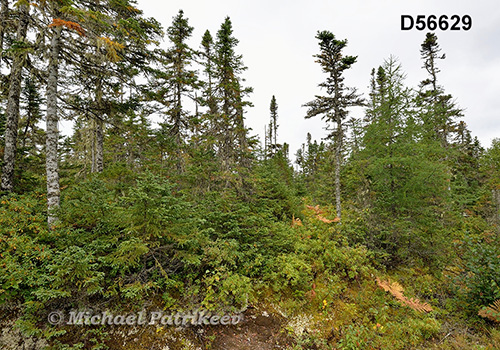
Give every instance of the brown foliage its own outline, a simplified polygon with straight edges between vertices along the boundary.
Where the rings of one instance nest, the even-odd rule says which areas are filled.
[[[401,303],[411,308],[416,311],[421,312],[428,312],[432,311],[432,307],[428,303],[422,302],[416,298],[409,298],[405,297],[403,293],[404,289],[399,283],[395,282],[385,281],[381,280],[377,277],[376,279],[377,283],[381,288],[390,293]]]
[[[317,219],[325,223],[331,223],[338,222],[341,220],[337,217],[331,220],[327,219],[321,215],[324,214],[324,211],[319,208],[319,205],[314,206],[306,205],[306,208],[314,211],[315,214]]]
[[[314,207],[309,205],[305,206],[309,209],[314,211],[316,215],[319,215],[324,213],[319,207],[319,205],[314,206]]]
[[[317,218],[319,220],[326,223],[331,223],[338,222],[341,220],[337,217],[331,220],[327,219],[320,215],[318,215]]]
[[[81,25],[75,22],[70,21],[66,21],[59,18],[54,18],[52,22],[48,27],[52,27],[63,26],[71,30],[73,30],[77,32],[80,36],[85,36],[85,31]]]
[[[496,322],[500,323],[500,299],[498,299],[487,307],[483,307],[478,313],[479,316],[486,318],[495,322]]]
[[[301,222],[300,218],[295,218],[293,215],[292,222],[292,226],[303,226],[302,221]]]

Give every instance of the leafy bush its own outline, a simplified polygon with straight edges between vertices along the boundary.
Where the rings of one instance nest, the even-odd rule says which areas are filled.
[[[488,232],[477,236],[468,235],[463,239],[454,243],[461,263],[462,272],[458,278],[458,282],[464,287],[461,293],[466,302],[470,305],[473,313],[477,313],[477,310],[482,306],[486,306],[493,303],[495,300],[500,299],[500,258],[500,236]]]

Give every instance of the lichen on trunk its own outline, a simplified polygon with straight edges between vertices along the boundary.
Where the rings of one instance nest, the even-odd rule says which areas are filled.
[[[46,163],[47,185],[48,224],[50,228],[57,222],[57,216],[53,211],[59,207],[60,197],[59,177],[58,156],[58,140],[59,136],[58,125],[57,100],[58,72],[58,65],[60,46],[60,40],[62,28],[59,26],[54,28],[52,34],[50,52],[48,69],[47,90],[47,104],[46,127]]]

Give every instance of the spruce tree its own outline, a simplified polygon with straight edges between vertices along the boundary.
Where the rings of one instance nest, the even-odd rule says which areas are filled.
[[[193,29],[188,23],[188,19],[184,17],[184,13],[181,9],[178,14],[174,18],[172,24],[167,30],[167,35],[173,46],[167,50],[166,71],[165,69],[166,76],[164,88],[167,92],[164,103],[168,106],[166,113],[168,118],[169,132],[175,143],[177,156],[177,170],[182,171],[182,149],[186,133],[190,129],[192,121],[188,111],[183,107],[184,98],[195,100],[194,90],[198,87],[198,82],[197,73],[189,68],[193,61],[194,57],[194,52],[187,44],[187,40],[191,37]]]
[[[278,105],[275,96],[273,95],[271,100],[270,107],[270,119],[271,117],[269,128],[270,126],[270,136],[271,148],[273,151],[273,153],[276,153],[278,149],[277,138],[277,132],[278,126],[277,122],[278,116]]]
[[[491,145],[480,158],[481,172],[485,179],[485,190],[491,193],[486,196],[488,203],[492,207],[492,211],[488,213],[490,217],[489,219],[495,223],[500,228],[500,138],[494,138]]]
[[[24,117],[20,118],[21,142],[21,146],[24,148],[28,147],[32,152],[36,151],[36,146],[40,144],[39,137],[41,133],[41,129],[36,125],[42,120],[42,105],[44,101],[39,91],[40,86],[36,81],[34,77],[30,76],[25,79],[21,100],[24,105]]]
[[[429,141],[436,140],[440,143],[442,149],[437,149],[435,154],[447,168],[446,172],[450,178],[448,189],[450,193],[450,209],[455,210],[460,215],[467,209],[471,208],[477,200],[477,194],[478,178],[477,174],[480,149],[480,145],[475,145],[465,123],[456,119],[463,117],[463,110],[459,108],[451,95],[446,93],[443,87],[438,83],[438,74],[440,70],[437,63],[447,57],[442,53],[438,43],[437,36],[433,33],[427,33],[420,51],[428,77],[420,83],[420,89],[417,99],[417,103],[420,110],[420,119],[425,128],[425,136]]]
[[[229,17],[227,17],[217,33],[217,39],[215,43],[215,80],[214,93],[218,106],[218,116],[214,122],[215,126],[215,136],[217,140],[218,155],[221,160],[224,171],[229,171],[237,164],[249,167],[249,156],[248,151],[249,143],[247,135],[247,129],[244,122],[244,108],[252,104],[244,99],[248,94],[252,92],[252,88],[244,88],[241,83],[245,81],[240,75],[247,69],[243,64],[241,55],[236,54],[235,49],[239,41],[233,35],[232,23]]]
[[[327,74],[326,80],[318,85],[326,91],[327,96],[316,96],[315,100],[308,102],[304,106],[308,107],[306,118],[309,118],[321,115],[323,120],[327,121],[327,128],[333,127],[333,131],[327,137],[333,141],[335,146],[335,172],[334,170],[336,213],[337,217],[341,220],[341,186],[340,177],[343,160],[344,127],[343,123],[347,116],[349,107],[363,105],[363,99],[356,93],[356,89],[345,86],[343,73],[353,65],[356,61],[356,57],[344,55],[343,51],[347,44],[347,40],[337,40],[332,32],[326,31],[320,31],[316,36],[319,42],[320,49],[320,53],[316,55],[317,61],[321,66],[323,72]]]
[[[460,121],[456,126],[454,132],[455,136],[451,142],[454,159],[451,169],[451,193],[453,209],[461,216],[468,211],[472,211],[480,199],[482,180],[482,175],[480,171],[480,160],[484,150],[481,146],[477,137],[472,137],[471,133],[468,129],[465,121]]]
[[[19,116],[22,76],[22,72],[27,53],[28,46],[26,40],[28,30],[29,18],[29,5],[21,3],[18,6],[18,24],[16,38],[12,48],[13,52],[12,66],[11,66],[6,115],[5,133],[4,140],[5,145],[4,152],[4,163],[2,171],[1,185],[1,189],[5,191],[13,191],[13,186],[15,161],[17,149],[17,143]]]
[[[89,135],[87,149],[90,154],[90,172],[102,172],[104,168],[104,161],[105,153],[104,142],[107,125],[120,123],[120,119],[138,98],[141,89],[136,82],[137,77],[146,73],[157,59],[157,55],[153,50],[149,50],[150,46],[156,44],[160,34],[161,28],[155,20],[143,17],[142,11],[133,7],[133,2],[127,1],[104,3],[88,3],[79,13],[84,20],[86,36],[76,43],[71,51],[87,51],[86,55],[76,62],[71,63],[77,67],[70,76],[72,89],[62,96],[76,118],[83,118],[84,129],[88,129]]]
[[[456,124],[455,120],[463,115],[463,111],[457,107],[451,95],[445,94],[444,89],[438,82],[437,76],[440,71],[438,67],[438,61],[446,58],[445,54],[440,55],[441,50],[437,41],[437,36],[433,33],[427,33],[426,37],[421,46],[420,54],[424,62],[424,67],[429,76],[420,83],[420,89],[417,102],[422,110],[421,118],[426,128],[427,137],[438,139],[444,148],[448,148],[450,141],[450,136],[454,129]]]
[[[216,64],[215,60],[214,43],[213,38],[209,30],[206,30],[202,38],[200,56],[200,62],[203,68],[203,72],[205,76],[205,80],[201,84],[203,89],[200,101],[203,106],[207,107],[207,111],[205,114],[204,121],[208,122],[208,133],[212,135],[214,132],[214,127],[218,112],[217,102],[214,91],[215,75]]]

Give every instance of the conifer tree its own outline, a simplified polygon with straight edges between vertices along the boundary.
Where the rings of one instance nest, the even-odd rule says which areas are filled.
[[[480,161],[484,150],[481,146],[477,137],[472,137],[471,133],[468,129],[465,121],[460,121],[456,126],[454,132],[455,136],[452,140],[451,146],[453,154],[455,160],[451,167],[451,192],[453,209],[457,211],[459,215],[463,215],[467,210],[471,211],[478,202],[480,198],[482,179],[482,175],[480,169]]]
[[[498,225],[500,225],[500,139],[495,137],[492,141],[491,146],[485,151],[481,158],[481,166],[482,174],[484,174],[486,182],[486,190],[491,193],[491,196],[487,196],[489,202],[493,208],[493,212],[491,213],[492,221]]]
[[[143,17],[142,11],[134,7],[134,2],[128,1],[105,3],[89,3],[80,11],[80,15],[84,20],[86,35],[79,43],[75,43],[74,51],[82,50],[87,51],[86,55],[76,62],[71,62],[79,68],[73,71],[71,85],[77,88],[64,95],[64,100],[78,118],[85,118],[84,124],[88,124],[90,134],[88,151],[91,155],[91,162],[90,171],[95,172],[102,172],[104,168],[104,140],[106,132],[105,126],[113,123],[118,124],[121,116],[128,107],[135,104],[128,102],[135,100],[140,91],[136,80],[137,76],[150,71],[152,64],[158,58],[154,50],[149,50],[150,44],[156,44],[161,32],[161,28],[155,20]]]
[[[188,19],[184,17],[184,13],[181,9],[178,14],[174,18],[172,24],[167,30],[167,35],[173,45],[166,53],[165,69],[164,73],[165,77],[162,89],[164,93],[162,103],[167,106],[167,111],[169,134],[173,139],[176,146],[177,162],[177,167],[178,171],[182,171],[182,149],[185,139],[187,131],[191,128],[192,118],[184,108],[183,103],[185,98],[195,101],[195,90],[198,86],[198,82],[197,73],[189,68],[193,61],[195,52],[187,45],[187,41],[191,36],[194,28],[189,25]]]
[[[382,250],[391,255],[392,259],[389,263],[419,257],[431,263],[438,245],[442,243],[442,217],[447,199],[446,188],[447,178],[444,164],[434,157],[435,148],[440,146],[439,141],[431,142],[424,137],[423,125],[419,123],[415,115],[414,92],[403,85],[405,76],[399,63],[391,56],[377,71],[375,81],[367,111],[370,121],[365,127],[362,143],[363,148],[357,153],[353,160],[359,167],[363,178],[358,181],[366,186],[361,192],[370,194],[358,198],[359,206],[371,213],[367,218],[370,236],[365,238],[368,246],[375,250]]]
[[[447,171],[450,181],[448,188],[451,196],[451,205],[460,212],[473,206],[478,196],[473,194],[478,184],[477,172],[479,157],[470,157],[474,154],[480,153],[480,148],[475,146],[465,123],[456,121],[463,116],[463,110],[459,108],[450,94],[446,94],[444,88],[438,82],[438,61],[446,58],[445,54],[440,54],[441,50],[438,43],[437,36],[433,33],[427,33],[420,51],[428,77],[420,83],[420,89],[417,99],[417,104],[420,109],[420,119],[424,126],[425,136],[428,140],[438,140],[442,149],[436,149],[435,157],[439,158],[447,167]]]
[[[327,137],[333,140],[335,147],[335,189],[336,215],[341,220],[341,189],[340,176],[343,159],[344,127],[343,122],[346,118],[348,114],[348,107],[363,105],[363,100],[356,92],[355,88],[345,87],[343,73],[353,65],[356,61],[356,57],[344,55],[343,50],[347,45],[347,40],[337,40],[332,32],[326,31],[320,31],[315,38],[319,40],[320,53],[315,56],[323,71],[327,76],[326,80],[318,85],[326,90],[327,96],[316,96],[315,100],[308,102],[304,106],[308,107],[306,118],[310,118],[320,115],[327,123],[327,127],[334,127],[333,131]]]
[[[320,200],[328,203],[331,201],[332,169],[332,164],[331,159],[333,153],[331,147],[323,141],[319,142],[316,140],[313,141],[310,133],[307,132],[306,141],[297,152],[295,161],[299,168],[299,177],[306,187],[311,196],[316,200]]]
[[[453,131],[455,127],[455,119],[461,117],[463,114],[461,109],[457,107],[451,95],[444,93],[444,88],[438,84],[437,76],[440,71],[437,65],[438,61],[446,58],[445,54],[441,55],[439,54],[441,50],[437,41],[437,36],[433,33],[427,33],[426,37],[421,46],[420,54],[424,62],[424,67],[429,76],[420,83],[420,90],[417,102],[422,109],[422,121],[426,127],[427,137],[432,137],[440,140],[442,146],[446,149],[450,142],[450,135]]]
[[[270,118],[271,118],[269,127],[270,129],[270,140],[271,148],[273,153],[276,153],[278,149],[277,138],[277,132],[278,126],[277,122],[278,116],[278,104],[277,104],[275,96],[273,95],[271,100],[270,107]]]
[[[19,3],[18,10],[19,17],[16,38],[12,48],[13,54],[12,65],[10,73],[10,77],[6,113],[6,120],[4,142],[5,142],[4,155],[4,165],[2,170],[1,189],[5,191],[12,191],[13,187],[13,182],[15,162],[17,147],[17,143],[19,116],[22,76],[22,72],[27,52],[28,46],[26,42],[26,38],[28,30],[29,18],[29,5],[23,3]]]
[[[239,163],[244,166],[249,166],[247,130],[244,123],[244,107],[251,106],[250,102],[244,100],[245,96],[252,92],[252,88],[245,88],[240,84],[245,81],[240,75],[247,69],[243,64],[241,55],[236,54],[235,49],[239,41],[233,35],[232,23],[229,17],[227,17],[217,33],[217,39],[215,45],[215,80],[214,92],[218,105],[218,116],[215,122],[216,134],[218,153],[223,165],[223,169],[227,171],[231,170],[235,164]]]
[[[21,146],[24,148],[28,147],[31,152],[36,152],[36,146],[42,143],[39,139],[42,132],[40,128],[36,125],[42,120],[42,112],[41,107],[44,101],[39,91],[40,86],[39,85],[32,76],[28,76],[25,80],[24,87],[21,100],[24,105],[24,117],[21,117],[20,122],[20,129],[22,133],[20,137],[21,139]]]
[[[200,55],[201,59],[201,63],[206,80],[202,82],[203,91],[200,100],[202,105],[207,107],[208,110],[204,118],[208,123],[209,134],[213,135],[215,120],[218,113],[217,102],[214,91],[216,61],[215,63],[214,43],[213,38],[209,30],[206,30],[202,38]]]
[[[82,13],[86,12],[78,7],[79,3],[68,4],[57,1],[41,2],[37,9],[40,15],[36,22],[40,32],[40,40],[44,41],[44,35],[50,43],[44,53],[47,57],[46,92],[46,168],[48,219],[48,224],[51,228],[58,220],[55,211],[59,206],[60,200],[59,171],[59,157],[58,152],[59,132],[58,128],[59,118],[59,99],[61,95],[59,90],[60,80],[60,69],[66,61],[72,63],[76,60],[73,53],[75,49],[74,43],[86,35],[86,30],[77,22],[82,20]],[[77,40],[71,39],[74,34]]]
[[[403,85],[404,76],[400,65],[392,57],[377,69],[375,94],[371,96],[370,107],[367,112],[371,117],[371,121],[365,128],[363,144],[363,154],[369,158],[372,169],[379,174],[373,181],[381,198],[377,198],[377,203],[383,203],[389,206],[383,210],[390,212],[390,216],[395,216],[400,205],[399,198],[393,197],[397,195],[397,189],[402,184],[401,180],[405,176],[400,172],[405,170],[404,166],[400,165],[410,150],[412,140],[417,136],[411,113],[411,91]],[[382,199],[383,193],[389,197]]]

